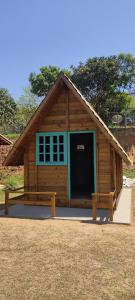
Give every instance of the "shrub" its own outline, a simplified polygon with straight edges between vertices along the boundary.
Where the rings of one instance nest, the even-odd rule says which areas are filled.
[[[18,187],[23,186],[23,175],[19,175],[15,176],[10,176],[6,177],[6,179],[4,181],[5,188],[6,190],[9,189],[13,189]]]

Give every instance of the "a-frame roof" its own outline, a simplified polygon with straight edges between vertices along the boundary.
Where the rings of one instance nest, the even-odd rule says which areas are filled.
[[[45,114],[49,108],[49,104],[51,104],[52,98],[55,94],[57,94],[58,89],[62,82],[75,94],[84,106],[89,114],[90,114],[91,119],[95,122],[100,129],[100,130],[106,137],[112,146],[125,162],[127,164],[131,164],[131,160],[130,159],[122,147],[102,120],[96,112],[88,101],[84,98],[80,92],[72,82],[69,78],[62,73],[61,72],[55,83],[47,95],[43,100],[36,111],[24,130],[14,145],[7,157],[4,163],[4,165],[16,165],[23,164],[24,152],[26,145],[34,131],[34,125],[38,123],[38,119],[39,121],[42,110]]]
[[[13,143],[11,141],[1,134],[0,135],[0,145],[10,145]]]

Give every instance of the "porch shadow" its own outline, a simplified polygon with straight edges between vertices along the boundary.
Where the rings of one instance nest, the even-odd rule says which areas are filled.
[[[8,208],[9,212],[9,216],[7,217],[20,218],[40,219],[46,219],[51,218],[50,216],[51,212],[50,207],[37,206],[21,205],[13,205]],[[55,220],[61,219],[62,220],[73,220],[84,221],[93,222],[92,213],[92,209],[88,209],[82,208],[83,209],[77,208],[76,208],[56,207],[56,215]],[[97,215],[97,221],[108,222],[108,212],[109,211],[101,209],[103,210],[98,210]],[[0,217],[4,217],[4,209],[0,209]]]
[[[113,222],[109,222],[109,211],[106,209],[97,209],[97,218],[96,222],[93,222],[92,213],[92,209],[81,208],[77,208],[57,207],[56,210],[56,216],[53,220],[71,220],[82,221],[82,222],[103,224],[107,223],[124,224],[128,224],[128,226],[131,222],[131,189],[129,188],[123,188],[119,196],[119,198],[118,205],[113,217]],[[9,207],[9,217],[18,218],[40,219],[44,220],[50,218],[51,212],[51,208],[46,206],[39,206],[21,205],[17,204],[19,205],[13,205]],[[4,217],[4,207],[0,211],[0,217]]]

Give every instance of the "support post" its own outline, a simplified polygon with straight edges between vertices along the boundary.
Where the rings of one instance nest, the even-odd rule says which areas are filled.
[[[51,217],[55,217],[56,213],[55,202],[55,195],[52,195],[51,198]]]
[[[96,221],[96,212],[97,200],[97,196],[93,194],[92,195],[92,211],[93,221]]]
[[[5,215],[8,215],[8,206],[9,192],[7,191],[5,191]]]
[[[109,198],[110,202],[110,204],[109,207],[110,205],[109,209],[109,213],[110,221],[113,221],[113,195],[114,194],[110,193],[110,198],[109,196],[110,200]]]

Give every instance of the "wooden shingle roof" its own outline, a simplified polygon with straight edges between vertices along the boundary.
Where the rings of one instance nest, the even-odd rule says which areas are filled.
[[[10,145],[13,143],[8,139],[4,136],[4,135],[0,134],[0,145]]]
[[[58,88],[60,83],[64,82],[67,87],[72,90],[72,91],[78,98],[85,107],[87,111],[90,115],[92,120],[95,122],[102,132],[104,134],[116,151],[119,154],[126,164],[131,164],[131,161],[127,154],[120,144],[102,120],[88,101],[87,101],[76,87],[69,78],[62,73],[60,73],[57,80],[47,95],[43,100],[36,111],[24,130],[18,139],[13,146],[4,163],[4,165],[19,165],[23,164],[24,151],[28,141],[32,135],[34,131],[34,124],[37,124],[40,119],[40,115],[42,110],[45,112],[43,113],[47,112],[47,111],[52,100],[52,96],[57,93]]]

